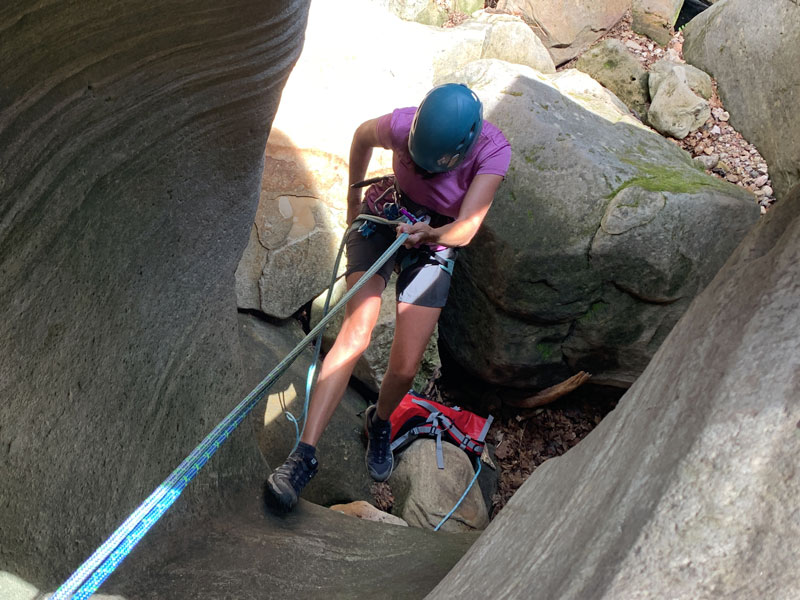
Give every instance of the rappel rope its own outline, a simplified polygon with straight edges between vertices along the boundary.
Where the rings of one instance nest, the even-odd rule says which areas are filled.
[[[83,600],[92,595],[132,550],[136,545],[177,499],[185,488],[247,415],[258,403],[268,390],[302,352],[308,343],[323,332],[324,328],[335,315],[352,297],[394,254],[408,238],[408,233],[402,233],[341,299],[297,345],[201,442],[180,464],[93,554],[54,593],[50,600]],[[385,224],[408,223],[406,219],[393,221],[362,214],[356,220],[367,220]]]
[[[292,452],[297,446],[304,431],[309,402],[316,376],[316,365],[320,354],[321,340],[325,327],[356,293],[394,254],[408,238],[408,233],[401,233],[397,238],[329,312],[330,302],[347,236],[359,221],[369,221],[386,225],[409,223],[415,219],[403,210],[402,219],[392,220],[367,214],[360,214],[346,231],[340,245],[323,309],[322,319],[289,353],[199,444],[180,464],[76,571],[51,595],[51,600],[83,600],[90,597],[115,570],[144,536],[175,502],[185,488],[278,379],[300,355],[309,342],[315,340],[315,351],[306,382],[306,395],[300,422],[287,410],[283,411],[295,427],[296,438]],[[435,532],[450,518],[473,486],[481,470],[479,460],[477,470],[471,482],[457,503],[436,527]]]
[[[481,470],[481,458],[477,458],[477,468],[469,484],[459,499],[453,507],[442,519],[434,529],[434,531],[438,531],[442,526],[455,512],[464,500],[477,480]]]

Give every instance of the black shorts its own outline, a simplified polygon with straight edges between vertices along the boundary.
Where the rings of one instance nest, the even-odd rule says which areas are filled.
[[[397,282],[397,301],[424,307],[440,308],[445,305],[449,291],[452,269],[457,253],[454,248],[446,248],[436,251],[432,248],[425,246],[409,249],[402,247],[377,272],[387,284],[392,273],[395,269],[399,274]],[[396,239],[396,231],[394,226],[375,224],[374,231],[366,237],[356,229],[351,230],[346,239],[347,257],[347,266],[346,275],[356,272],[367,271]]]

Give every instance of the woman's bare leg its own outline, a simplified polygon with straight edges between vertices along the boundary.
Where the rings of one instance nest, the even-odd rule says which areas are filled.
[[[411,387],[420,362],[441,313],[441,308],[433,308],[398,302],[395,334],[390,353],[389,363],[381,385],[377,408],[377,417],[383,420],[388,420],[391,414]]]
[[[381,304],[381,294],[385,287],[385,280],[379,275],[374,275],[351,299],[346,306],[343,324],[334,344],[324,359],[316,385],[313,392],[305,429],[301,441],[310,445],[315,446],[343,396],[356,363],[370,343],[371,335],[378,318]],[[346,277],[348,291],[358,280],[364,272],[355,272]]]

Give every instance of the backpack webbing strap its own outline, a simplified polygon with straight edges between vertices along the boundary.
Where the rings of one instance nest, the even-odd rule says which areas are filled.
[[[444,463],[442,443],[442,435],[446,430],[457,443],[460,448],[471,452],[479,456],[483,449],[482,441],[488,431],[491,421],[491,417],[482,430],[478,440],[475,440],[461,432],[452,420],[431,404],[421,399],[416,398],[411,401],[426,409],[429,413],[425,423],[412,428],[394,440],[390,447],[393,452],[413,439],[422,435],[434,438],[436,442],[437,465],[439,469],[444,469]]]
[[[480,433],[477,441],[482,443],[484,442],[489,429],[493,421],[494,417],[491,415],[489,415]]]
[[[474,443],[471,437],[462,433],[447,416],[442,413],[432,405],[420,399],[414,399],[413,402],[431,411],[432,416],[436,416],[437,420],[441,423],[443,427],[449,431],[453,438],[457,440],[460,448],[464,449],[468,447],[472,450],[479,453],[477,449],[478,445]],[[484,427],[485,431],[488,432],[488,427]],[[482,436],[485,436],[485,432],[482,430]],[[429,416],[429,421],[432,419]],[[482,442],[482,439],[477,440]]]

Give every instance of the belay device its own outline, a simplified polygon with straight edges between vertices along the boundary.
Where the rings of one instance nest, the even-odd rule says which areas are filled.
[[[396,452],[401,451],[419,437],[435,438],[436,442],[437,464],[440,470],[444,468],[443,452],[441,444],[442,440],[452,443],[465,451],[471,457],[480,458],[484,448],[486,436],[493,420],[492,416],[485,418],[457,407],[449,407],[437,402],[422,398],[409,391],[391,415],[392,436],[391,451]]]

